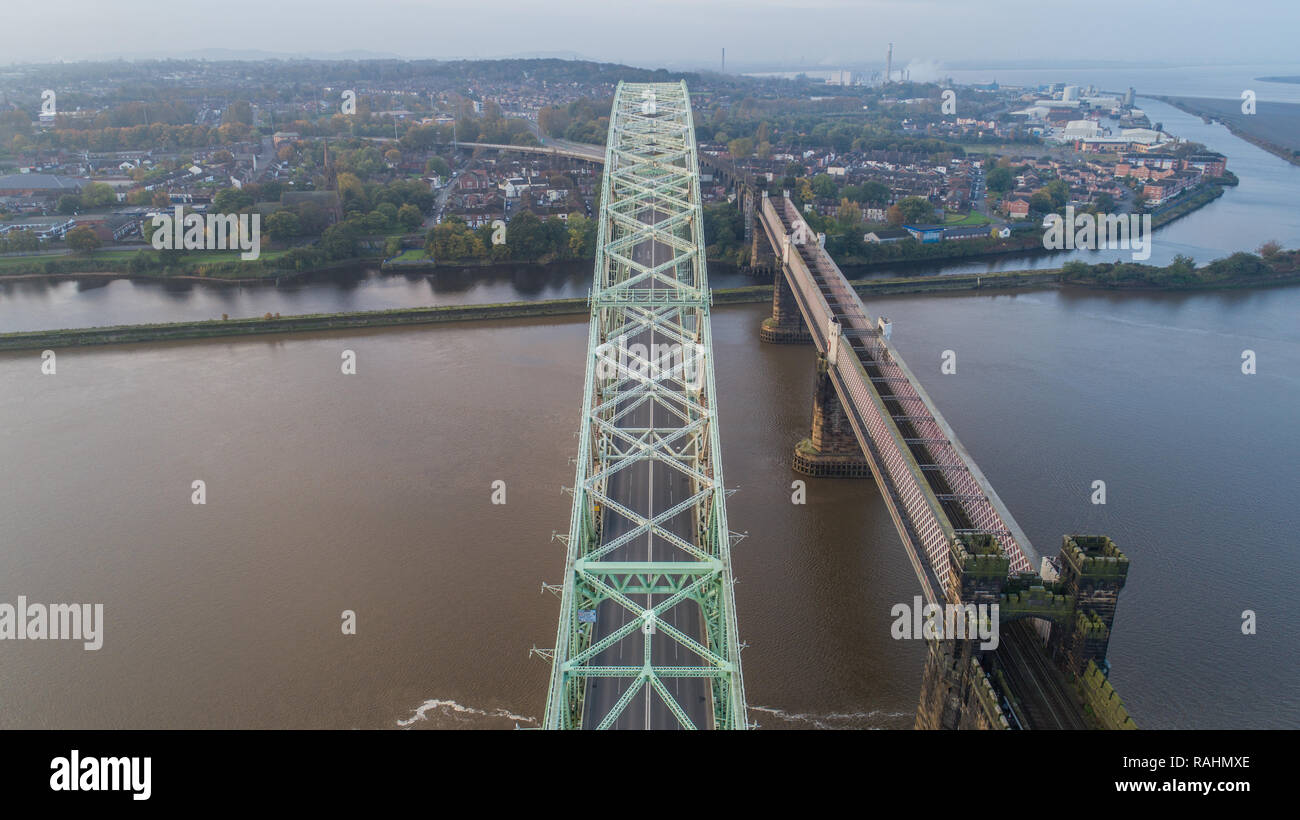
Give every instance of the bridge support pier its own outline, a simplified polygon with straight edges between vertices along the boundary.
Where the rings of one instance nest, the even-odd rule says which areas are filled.
[[[805,324],[788,281],[783,272],[777,270],[774,275],[773,304],[772,316],[763,321],[760,328],[760,340],[767,343],[784,344],[800,344],[813,342],[811,333]]]
[[[942,639],[928,639],[928,654],[915,725],[916,729],[1005,729],[1009,726],[987,674],[979,661],[978,640],[949,636]],[[949,546],[948,558],[950,570],[945,599],[950,604],[977,608],[998,604],[1007,580],[1010,561],[997,538],[989,534],[970,533],[957,536]]]
[[[781,262],[777,250],[772,247],[763,228],[757,222],[757,214],[762,208],[762,203],[767,193],[756,188],[748,188],[744,194],[746,226],[746,238],[750,243],[748,274],[754,277],[759,283],[774,282],[781,278]],[[797,305],[793,308],[797,314]]]
[[[930,640],[920,700],[915,723],[916,730],[1006,729],[1007,724],[996,704],[996,697],[984,671],[977,659],[974,640]]]
[[[870,465],[861,448],[832,382],[826,357],[819,354],[813,400],[811,435],[797,444],[794,450],[793,467],[796,472],[815,477],[852,478],[868,478],[872,476]]]
[[[1091,660],[1103,671],[1109,670],[1106,657],[1119,594],[1126,582],[1129,560],[1110,538],[1103,536],[1072,535],[1063,537],[1063,545],[1059,556],[1060,578],[1065,594],[1074,601],[1075,616],[1070,624],[1053,624],[1049,640],[1049,652],[1057,663],[1076,676],[1082,675]]]

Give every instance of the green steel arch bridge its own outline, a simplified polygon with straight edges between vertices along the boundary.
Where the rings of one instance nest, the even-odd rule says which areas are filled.
[[[698,157],[686,84],[619,84],[614,100],[606,152],[572,506],[555,647],[539,651],[553,663],[543,726],[554,729],[748,728],[729,554],[738,537],[728,529],[716,404]],[[1128,558],[1105,536],[1064,536],[1059,559],[1039,575],[1038,554],[890,342],[887,321],[872,322],[857,295],[787,195],[776,199],[731,167],[718,169],[736,185],[753,242],[751,264],[775,271],[773,314],[759,333],[764,342],[812,343],[818,352],[811,435],[795,449],[794,469],[811,475],[875,479],[929,605],[999,605],[1002,648],[986,651],[966,637],[930,639],[917,728],[1135,728],[1107,679],[1106,652],[1119,591],[1127,580]]]
[[[544,724],[547,728],[746,728],[746,713],[734,603],[730,553],[734,535],[728,530],[713,371],[710,307],[698,165],[690,98],[685,84],[620,84],[615,94],[604,161],[603,190],[585,372],[582,418],[559,618]]]

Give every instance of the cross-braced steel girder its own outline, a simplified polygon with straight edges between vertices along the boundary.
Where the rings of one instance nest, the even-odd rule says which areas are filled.
[[[736,621],[717,416],[698,165],[689,94],[684,84],[620,84],[614,99],[607,144],[584,385],[583,409],[560,613],[544,725],[548,728],[747,728]]]

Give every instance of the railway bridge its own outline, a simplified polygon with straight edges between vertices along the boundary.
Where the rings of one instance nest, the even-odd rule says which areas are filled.
[[[744,207],[754,215],[751,264],[775,270],[772,316],[760,326],[760,339],[772,343],[813,343],[817,352],[810,435],[795,446],[793,469],[818,477],[874,478],[919,580],[926,607],[935,612],[953,608],[972,617],[997,605],[998,647],[981,650],[978,638],[935,630],[931,639],[916,726],[920,728],[1133,728],[1133,723],[1108,681],[1106,655],[1118,594],[1126,582],[1129,561],[1109,537],[1094,535],[1064,535],[1059,554],[1046,561],[1041,558],[910,369],[889,342],[892,326],[883,316],[873,321],[858,295],[786,193],[776,198],[752,185],[741,194],[755,199]]]

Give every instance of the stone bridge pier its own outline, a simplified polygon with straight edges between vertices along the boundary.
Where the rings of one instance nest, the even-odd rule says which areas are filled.
[[[794,447],[793,467],[796,472],[815,477],[856,478],[870,478],[872,474],[869,463],[864,455],[830,377],[828,359],[819,353],[817,360],[810,435]]]
[[[764,229],[758,222],[756,213],[762,209],[762,202],[767,196],[767,192],[756,188],[746,188],[743,196],[745,212],[745,228],[746,238],[750,243],[749,273],[760,282],[775,281],[781,278],[781,261],[779,255],[779,249],[773,248]]]
[[[798,252],[789,235],[784,236],[783,248],[773,248],[766,231],[761,226],[756,224],[753,231],[751,250],[751,262],[757,275],[766,276],[769,270],[773,283],[772,316],[762,322],[760,329],[760,340],[767,343],[784,344],[803,344],[813,342],[812,336],[805,323],[784,268],[784,254]],[[754,206],[756,210],[761,210],[768,195],[763,191]]]
[[[812,342],[812,336],[807,328],[787,278],[780,270],[774,270],[772,316],[764,320],[760,327],[760,341],[777,344],[806,344]],[[761,231],[756,231],[755,246],[760,244],[758,236]],[[767,245],[766,239],[762,239],[761,245]]]
[[[844,478],[870,478],[872,474],[870,464],[863,452],[830,375],[830,368],[839,352],[840,342],[837,325],[832,322],[829,355],[818,354],[816,367],[810,435],[795,446],[792,466],[796,472],[815,477]]]
[[[991,682],[978,661],[979,651],[976,640],[946,635],[940,639],[927,639],[928,651],[915,725],[916,729],[1009,729]],[[945,600],[957,605],[989,606],[999,604],[1008,576],[1010,560],[995,536],[984,534],[963,534],[950,543],[948,557],[950,571]]]
[[[826,353],[817,356],[810,435],[795,445],[792,468],[797,472],[814,477],[871,478],[872,472],[829,375],[840,347],[839,325],[832,322],[830,347]],[[772,247],[765,229],[756,223],[753,230],[752,259],[759,266],[771,266],[774,272],[772,315],[761,323],[759,335],[761,341],[776,344],[807,344],[813,342],[813,336],[805,321],[785,271],[785,255],[799,253],[790,236],[786,234],[780,253]],[[754,209],[760,210],[768,193],[762,190]],[[851,350],[844,355],[854,355]]]

